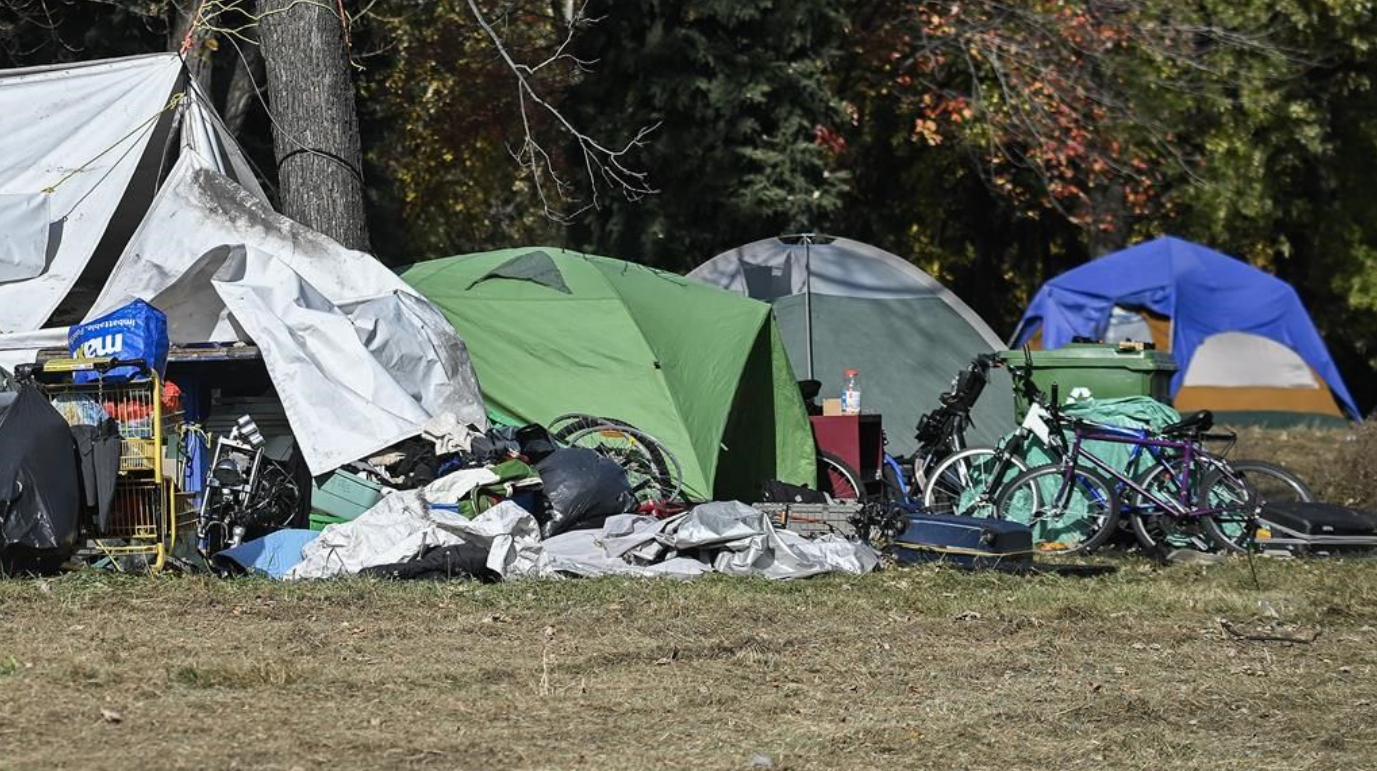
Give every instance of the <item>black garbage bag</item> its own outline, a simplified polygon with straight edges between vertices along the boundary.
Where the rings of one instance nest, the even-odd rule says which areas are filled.
[[[468,543],[432,548],[417,559],[407,562],[372,566],[359,571],[364,575],[401,580],[429,580],[474,579],[484,583],[494,583],[501,580],[501,576],[486,565],[489,548]]]
[[[470,462],[474,465],[485,465],[503,462],[520,453],[521,448],[516,436],[518,429],[508,426],[496,426],[488,430],[485,434],[473,437],[470,444]]]
[[[29,384],[16,394],[0,394],[0,553],[41,556],[70,552],[76,541],[82,494],[75,440],[68,424],[36,388]]]
[[[638,502],[621,467],[614,461],[590,449],[582,448],[563,448],[552,453],[536,466],[544,492],[553,509],[552,518],[541,527],[545,538],[586,525],[595,525],[600,518],[636,510]]]
[[[538,424],[529,424],[517,430],[515,436],[520,448],[520,453],[532,464],[538,464],[560,447],[545,426]]]

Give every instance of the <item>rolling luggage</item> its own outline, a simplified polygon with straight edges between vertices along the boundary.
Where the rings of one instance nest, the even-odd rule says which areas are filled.
[[[899,563],[946,562],[960,567],[977,569],[998,567],[1003,568],[1031,565],[1034,551],[1032,532],[1027,526],[1010,521],[950,515],[916,513],[908,516],[905,530],[895,540],[890,550]]]
[[[1280,502],[1265,505],[1259,516],[1258,544],[1264,551],[1323,552],[1377,547],[1377,515],[1328,503]]]

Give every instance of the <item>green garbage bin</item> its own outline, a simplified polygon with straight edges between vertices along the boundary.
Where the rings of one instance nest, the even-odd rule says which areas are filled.
[[[1090,398],[1104,399],[1138,396],[1147,396],[1170,405],[1170,382],[1178,367],[1171,355],[1139,344],[1073,343],[1053,350],[1010,350],[1000,354],[1011,369],[1024,368],[1031,356],[1031,379],[1049,399],[1053,384],[1057,386],[1059,398],[1063,404]],[[1028,408],[1027,397],[1015,387],[1015,420],[1021,422]]]

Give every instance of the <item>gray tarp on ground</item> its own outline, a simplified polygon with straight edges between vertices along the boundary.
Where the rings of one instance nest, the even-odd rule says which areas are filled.
[[[536,520],[509,500],[469,521],[452,512],[429,509],[428,503],[453,503],[464,498],[474,486],[496,481],[496,476],[483,468],[451,474],[421,490],[390,494],[355,521],[327,526],[319,538],[303,550],[303,561],[286,576],[289,580],[354,574],[368,567],[414,560],[432,548],[475,542],[489,547],[488,567],[505,578],[614,575],[690,578],[710,572],[781,579],[801,578],[831,572],[863,574],[879,566],[878,554],[870,547],[831,536],[813,540],[774,527],[768,516],[740,502],[706,503],[685,514],[664,520],[634,515],[611,516],[602,528],[571,531],[541,542]]]
[[[767,515],[741,502],[715,502],[697,506],[690,512],[665,520],[633,515],[609,518],[602,529],[575,531],[550,538],[542,544],[551,570],[581,576],[618,575],[665,576],[688,578],[714,571],[730,575],[755,575],[773,579],[793,579],[833,572],[860,574],[872,571],[880,564],[878,554],[870,547],[830,535],[811,540],[791,531],[776,528]]]

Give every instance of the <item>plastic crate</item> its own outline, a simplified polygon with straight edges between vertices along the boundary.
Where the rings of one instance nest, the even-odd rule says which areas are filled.
[[[355,474],[338,469],[322,482],[315,480],[312,487],[311,507],[313,511],[335,516],[347,521],[355,518],[374,506],[382,497],[382,487]]]
[[[1171,401],[1170,383],[1178,366],[1170,354],[1136,345],[1073,343],[1057,349],[1031,351],[1031,380],[1050,399],[1053,384],[1057,386],[1059,399],[1064,403],[1090,398],[1105,399],[1140,396],[1147,396],[1167,404]],[[1024,368],[1028,363],[1023,350],[1009,350],[1000,354],[1011,369]],[[1014,396],[1015,422],[1021,422],[1028,408],[1027,397],[1016,388]]]

